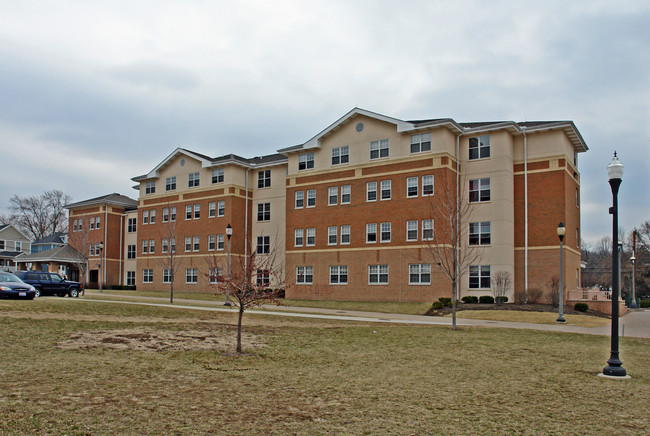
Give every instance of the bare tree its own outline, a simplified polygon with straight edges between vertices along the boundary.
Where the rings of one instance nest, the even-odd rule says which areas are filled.
[[[176,275],[183,262],[183,258],[176,255],[176,242],[181,240],[180,231],[181,223],[176,216],[176,207],[169,203],[162,209],[162,225],[158,227],[161,238],[161,252],[164,256],[157,258],[163,268],[169,270],[170,274],[170,304],[173,304],[174,286]]]
[[[82,255],[73,262],[73,263],[79,272],[79,282],[84,284],[83,288],[85,294],[86,282],[86,276],[88,268],[88,255],[89,257],[91,247],[89,239],[89,217],[80,217],[77,221],[77,227],[72,229],[72,232],[69,232],[68,237],[68,244]]]
[[[509,272],[505,271],[495,272],[492,276],[491,287],[493,295],[495,298],[495,302],[499,305],[503,303],[507,295],[511,288],[512,284],[512,276]]]
[[[13,224],[26,234],[31,236],[36,240],[43,238],[59,231],[67,232],[68,219],[64,207],[71,201],[71,197],[58,190],[46,191],[41,196],[34,196],[22,197],[16,194],[10,198],[9,215],[3,215],[0,219],[5,224]]]
[[[233,256],[234,262],[231,262],[230,274],[227,273],[227,267],[222,256],[218,257],[214,254],[206,258],[209,268],[208,276],[211,284],[222,294],[228,293],[234,305],[238,307],[237,339],[236,352],[242,353],[241,339],[243,314],[247,309],[269,303],[279,303],[279,298],[283,292],[284,287],[282,266],[276,262],[276,250],[272,249],[268,254],[259,255],[252,249],[250,256]],[[270,282],[276,284],[274,288],[270,288]]]
[[[456,305],[459,295],[459,285],[461,277],[468,272],[470,266],[478,264],[481,258],[481,253],[477,245],[471,245],[463,246],[462,242],[467,240],[472,211],[472,206],[469,202],[466,193],[465,179],[457,175],[448,173],[444,176],[437,176],[436,181],[436,194],[430,197],[429,212],[434,221],[435,230],[427,245],[426,249],[440,270],[450,282],[452,290],[452,329],[456,330]]]

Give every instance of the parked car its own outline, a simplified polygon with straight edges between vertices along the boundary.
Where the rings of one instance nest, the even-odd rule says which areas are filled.
[[[12,273],[4,272],[0,272],[0,298],[5,299],[27,299],[32,300],[35,298],[36,292],[34,287],[24,282]]]
[[[58,274],[54,273],[34,271],[16,271],[14,274],[23,281],[28,284],[32,285],[35,289],[37,297],[48,295],[56,295],[62,297],[67,295],[71,297],[78,297],[82,289],[82,285],[78,282],[66,280]]]

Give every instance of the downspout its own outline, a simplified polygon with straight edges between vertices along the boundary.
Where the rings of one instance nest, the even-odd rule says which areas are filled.
[[[104,238],[105,250],[103,258],[101,261],[103,262],[102,274],[102,278],[99,279],[106,283],[106,272],[107,256],[106,254],[108,250],[107,249],[107,236],[108,220],[107,222],[108,214],[108,205],[107,203],[103,206],[105,206],[104,233]]]
[[[527,158],[527,143],[526,128],[522,127],[524,138],[524,192],[525,214],[525,258],[524,262],[525,276],[525,303],[528,304],[528,236],[528,232],[529,228],[528,223],[528,181]]]
[[[459,264],[460,260],[460,237],[461,233],[460,228],[460,213],[459,209],[460,180],[460,164],[459,143],[460,133],[456,138],[456,217],[457,239],[456,243],[457,247],[455,256],[456,256],[455,263],[456,261],[456,271],[454,272],[456,276],[456,289],[454,290],[455,294],[455,300],[459,298],[459,289],[460,275],[458,270],[460,266]]]
[[[125,213],[121,215],[120,220],[120,242],[119,263],[119,283],[120,287],[123,283],[123,281],[122,274],[123,276],[122,267],[123,258],[122,260],[123,248],[123,220],[127,215],[127,213]]]
[[[244,259],[245,263],[245,267],[244,271],[247,271],[248,261],[248,211],[249,195],[248,191],[249,187],[249,172],[251,168],[255,164],[251,164],[246,170],[245,185],[245,197],[246,195],[245,202],[245,257]]]

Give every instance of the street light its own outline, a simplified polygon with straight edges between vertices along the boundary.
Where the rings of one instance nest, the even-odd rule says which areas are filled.
[[[226,233],[228,241],[227,260],[227,275],[228,279],[227,286],[226,300],[223,306],[230,306],[232,305],[229,298],[230,286],[230,262],[231,242],[231,238],[233,231],[231,226],[229,222],[226,228]]]
[[[618,244],[618,192],[622,179],[624,167],[618,158],[615,151],[613,159],[607,167],[608,178],[612,193],[613,201],[613,206],[609,209],[609,213],[613,216],[612,273],[612,311],[611,334],[611,351],[607,366],[603,369],[603,375],[614,377],[626,377],[626,370],[622,367],[622,363],[619,357],[619,340],[618,336],[619,324],[619,280],[618,276],[619,268],[619,257],[616,251]]]
[[[556,322],[561,323],[565,323],[566,321],[563,314],[563,257],[563,241],[566,231],[566,229],[563,223],[564,222],[560,222],[557,228],[557,232],[560,242],[560,264],[559,287],[559,313]]]
[[[102,265],[103,254],[104,244],[102,240],[98,245],[100,252],[99,274],[99,291],[101,294],[102,290],[102,273],[101,275]]]
[[[635,309],[639,307],[638,306],[636,302],[635,289],[635,285],[636,267],[635,263],[636,259],[635,257],[635,253],[633,252],[631,259],[630,259],[632,263],[633,268],[632,275],[632,300],[630,306],[631,309]]]

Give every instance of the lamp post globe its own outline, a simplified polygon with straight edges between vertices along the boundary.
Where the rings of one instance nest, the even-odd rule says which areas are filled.
[[[612,217],[612,301],[611,342],[611,348],[610,357],[607,362],[608,366],[603,369],[603,375],[613,377],[626,377],[626,370],[622,367],[622,363],[619,357],[619,281],[619,253],[617,252],[618,244],[618,193],[620,185],[622,181],[624,167],[618,158],[616,151],[612,160],[607,167],[608,178],[612,194],[613,206],[608,210]]]
[[[564,299],[563,292],[563,286],[564,288],[563,279],[563,241],[566,231],[566,229],[563,222],[560,222],[557,228],[557,234],[559,238],[560,242],[560,262],[559,285],[558,317],[556,322],[561,323],[565,323],[566,321],[563,314]]]

